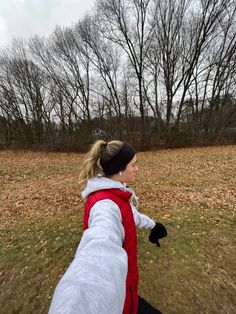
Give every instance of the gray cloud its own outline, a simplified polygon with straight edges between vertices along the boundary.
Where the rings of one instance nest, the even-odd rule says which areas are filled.
[[[26,39],[35,34],[43,35],[47,36],[53,31],[56,25],[67,26],[81,18],[86,12],[91,10],[95,0],[0,0],[0,46],[3,46],[11,42],[14,37],[21,37]]]

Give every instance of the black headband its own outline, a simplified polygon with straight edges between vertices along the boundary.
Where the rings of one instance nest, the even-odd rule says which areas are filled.
[[[132,160],[135,154],[135,152],[133,148],[126,143],[123,143],[120,150],[116,153],[116,155],[112,157],[109,161],[105,162],[100,162],[102,168],[105,175],[112,175],[116,174],[120,171],[124,169],[128,163]]]

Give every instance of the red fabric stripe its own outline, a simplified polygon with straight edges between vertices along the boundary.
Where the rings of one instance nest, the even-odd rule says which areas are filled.
[[[126,297],[124,307],[123,314],[136,314],[138,309],[138,277],[137,254],[137,239],[136,228],[133,215],[132,209],[129,203],[129,200],[131,196],[131,192],[126,192],[119,189],[111,189],[107,190],[103,190],[97,191],[89,195],[85,205],[84,220],[84,229],[88,229],[88,223],[90,211],[95,203],[101,200],[108,199],[113,201],[119,206],[122,218],[122,223],[124,228],[125,234],[124,240],[123,247],[127,253],[128,259],[128,271],[126,281]]]

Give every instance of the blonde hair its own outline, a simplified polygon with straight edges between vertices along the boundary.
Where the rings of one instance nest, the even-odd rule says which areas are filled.
[[[81,172],[79,177],[80,181],[80,183],[85,184],[86,184],[89,179],[94,177],[98,175],[99,174],[104,175],[100,162],[106,162],[110,160],[120,149],[123,144],[123,142],[115,140],[108,142],[107,142],[103,140],[97,140],[91,147],[82,165]]]

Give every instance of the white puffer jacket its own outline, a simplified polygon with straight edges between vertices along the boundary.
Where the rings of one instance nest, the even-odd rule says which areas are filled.
[[[57,285],[53,297],[48,314],[122,314],[125,297],[127,266],[127,255],[122,246],[124,238],[124,229],[122,223],[122,219],[119,207],[112,201],[107,199],[98,202],[91,208],[89,220],[89,228],[83,234],[74,259]],[[122,184],[116,181],[103,177],[97,177],[88,181],[87,188],[82,192],[82,196],[85,200],[89,194],[98,190],[116,188],[132,192],[133,198],[137,198],[133,191]],[[133,212],[136,227],[153,228],[155,224],[154,220],[138,212],[134,205],[131,204]]]

